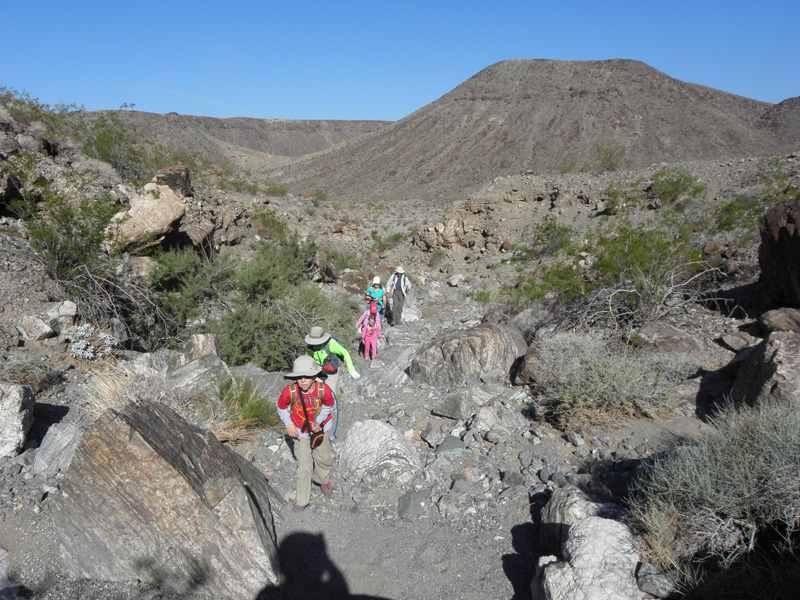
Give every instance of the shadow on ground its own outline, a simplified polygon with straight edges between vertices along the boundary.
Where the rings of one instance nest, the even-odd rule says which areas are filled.
[[[382,597],[350,594],[347,581],[328,555],[323,534],[295,533],[285,538],[278,548],[279,559],[284,579],[282,586],[269,585],[260,592],[256,600],[313,600],[317,599],[370,600],[390,600]]]

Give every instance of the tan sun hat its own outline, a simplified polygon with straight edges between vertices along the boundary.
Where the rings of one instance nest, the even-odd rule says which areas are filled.
[[[315,361],[311,356],[304,355],[298,357],[294,360],[292,372],[283,375],[285,379],[295,379],[303,377],[317,377],[323,370]]]
[[[313,326],[310,330],[309,334],[304,338],[306,344],[310,346],[321,345],[330,339],[330,334],[326,333],[322,327],[318,326]]]
[[[403,274],[404,274],[404,269],[402,266],[398,266],[396,269],[396,273]]]

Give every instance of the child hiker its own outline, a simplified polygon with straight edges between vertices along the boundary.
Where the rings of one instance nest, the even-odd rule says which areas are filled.
[[[332,464],[330,440],[327,433],[317,447],[312,447],[311,438],[313,433],[320,431],[327,432],[332,426],[332,410],[335,404],[335,399],[328,384],[314,380],[325,371],[309,356],[301,356],[294,360],[292,372],[284,375],[289,382],[280,395],[277,401],[278,414],[285,426],[287,434],[295,440],[295,454],[297,461],[296,497],[292,512],[302,512],[310,501],[312,479],[318,484],[323,495],[327,496],[332,492],[332,486],[329,477]]]
[[[379,326],[381,323],[381,316],[376,302],[371,302],[368,307],[362,314],[355,324],[357,334],[358,333],[361,334],[363,326],[365,325],[371,313],[376,316],[376,321]]]
[[[376,314],[373,313],[369,315],[367,323],[363,325],[361,332],[362,338],[364,345],[365,359],[372,360],[377,354],[377,340],[382,338],[380,325],[377,321]]]

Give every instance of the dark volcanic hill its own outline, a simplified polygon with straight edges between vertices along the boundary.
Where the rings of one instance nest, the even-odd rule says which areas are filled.
[[[793,102],[771,104],[676,80],[636,60],[585,61],[509,60],[488,67],[442,97],[405,118],[348,141],[324,153],[293,163],[277,174],[296,193],[325,187],[330,196],[358,200],[383,200],[421,198],[433,201],[459,198],[496,176],[521,172],[600,168],[602,156],[617,156],[620,167],[641,167],[663,162],[772,154],[794,150],[800,143],[799,112]]]

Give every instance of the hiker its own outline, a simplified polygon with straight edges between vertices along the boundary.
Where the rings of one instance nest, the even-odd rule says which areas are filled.
[[[387,294],[391,292],[391,306],[390,310],[392,326],[402,324],[402,313],[406,296],[411,287],[410,282],[402,266],[398,266],[393,274],[387,282],[386,289]]]
[[[355,326],[356,328],[356,332],[361,333],[363,326],[367,321],[370,315],[371,314],[375,314],[377,323],[379,326],[381,322],[381,316],[378,310],[376,302],[371,302],[366,310],[362,314],[357,321]]]
[[[376,275],[373,279],[372,284],[366,291],[364,296],[367,301],[371,302],[375,301],[378,305],[378,311],[381,316],[383,316],[385,308],[385,292],[380,283],[380,277]]]
[[[282,391],[277,401],[278,414],[285,426],[287,434],[295,440],[295,454],[297,461],[296,497],[292,512],[301,512],[309,505],[312,480],[319,485],[321,493],[326,496],[332,492],[332,485],[329,479],[332,463],[329,435],[324,435],[322,441],[312,448],[312,434],[319,431],[326,432],[332,427],[332,412],[335,402],[331,388],[325,383],[315,379],[325,372],[310,356],[300,356],[294,360],[292,371],[283,377],[291,381]]]
[[[313,326],[304,340],[306,344],[306,355],[311,356],[323,370],[327,376],[326,384],[333,390],[334,396],[339,394],[339,372],[340,360],[344,361],[349,374],[356,380],[361,376],[356,370],[349,353],[336,338],[332,336],[319,326]]]
[[[380,326],[376,319],[376,313],[369,314],[368,321],[362,326],[361,335],[364,345],[364,351],[365,359],[372,360],[377,354],[377,340],[382,338]]]

